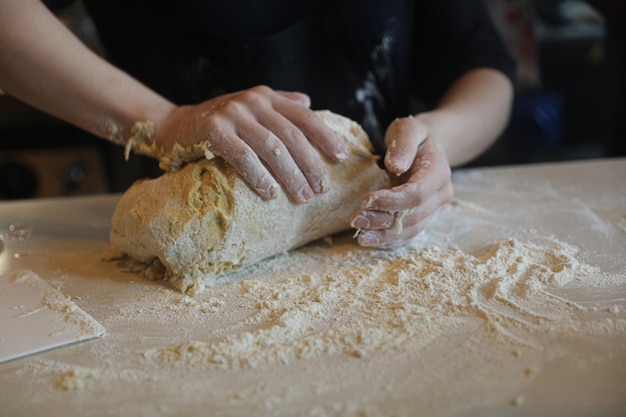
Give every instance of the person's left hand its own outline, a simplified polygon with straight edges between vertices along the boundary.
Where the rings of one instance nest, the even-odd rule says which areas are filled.
[[[396,176],[397,182],[392,188],[374,191],[365,195],[362,201],[361,209],[354,213],[351,219],[351,226],[360,230],[358,241],[361,246],[382,247],[392,247],[399,246],[409,241],[423,230],[436,210],[450,201],[453,195],[450,165],[442,147],[432,136],[432,129],[417,118],[408,117],[395,120],[388,128],[385,137],[387,148],[384,162],[388,171]]]

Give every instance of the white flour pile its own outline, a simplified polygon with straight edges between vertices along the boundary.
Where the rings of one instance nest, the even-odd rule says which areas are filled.
[[[348,245],[335,244],[332,248],[317,246],[281,256],[245,272],[248,277],[259,273],[258,279],[241,281],[223,287],[237,286],[242,308],[254,311],[246,319],[218,332],[209,340],[194,340],[178,345],[144,351],[144,358],[150,362],[196,368],[215,366],[226,369],[255,368],[269,365],[288,364],[299,359],[313,359],[324,355],[345,354],[361,358],[375,352],[427,345],[450,330],[464,325],[468,319],[482,321],[485,333],[492,341],[533,348],[539,336],[597,335],[626,334],[626,318],[620,304],[603,308],[597,320],[578,321],[578,313],[594,311],[595,307],[582,305],[555,294],[555,290],[568,286],[598,287],[606,281],[613,285],[626,284],[626,276],[604,276],[597,269],[576,260],[576,249],[554,240],[547,240],[539,245],[511,239],[498,242],[478,258],[454,249],[448,250],[409,248],[397,251],[363,251]],[[190,314],[202,314],[207,322],[228,315],[230,307],[221,305],[219,287],[213,289],[208,300],[186,298],[184,309]]]

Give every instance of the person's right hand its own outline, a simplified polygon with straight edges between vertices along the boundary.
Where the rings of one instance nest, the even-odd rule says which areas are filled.
[[[324,193],[329,187],[328,173],[324,164],[322,153],[332,161],[339,162],[347,157],[347,148],[309,107],[310,101],[306,94],[276,91],[264,86],[258,86],[250,89],[217,97],[197,105],[177,106],[156,126],[155,141],[169,150],[177,143],[184,147],[204,141],[208,142],[210,151],[228,161],[263,198],[272,199],[278,195],[280,183],[296,202],[307,202],[317,193]]]

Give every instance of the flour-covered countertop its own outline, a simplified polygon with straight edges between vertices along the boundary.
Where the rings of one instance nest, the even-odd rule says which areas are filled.
[[[111,216],[119,195],[0,203],[0,274],[4,276],[27,270],[41,277],[105,327],[105,336],[0,364],[0,416],[150,416],[167,415],[258,416],[422,416],[625,416],[626,408],[626,158],[465,170],[454,172],[455,201],[444,208],[411,246],[395,251],[360,250],[349,233],[274,258],[228,276],[220,285],[192,298],[127,271],[102,258],[107,248]]]

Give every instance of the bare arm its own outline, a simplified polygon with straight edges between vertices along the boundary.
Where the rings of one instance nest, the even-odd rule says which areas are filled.
[[[174,105],[99,57],[82,44],[70,31],[55,18],[39,0],[0,0],[0,87],[20,99],[44,111],[67,121],[98,136],[120,142],[129,136],[133,122],[149,120],[158,123],[173,109]]]
[[[513,85],[505,75],[498,71],[490,69],[478,69],[469,72],[458,79],[450,88],[437,106],[435,110],[417,115],[418,118],[431,127],[434,136],[442,145],[446,152],[450,166],[456,166],[468,162],[478,156],[488,148],[502,132],[507,123],[511,109],[513,93]]]

